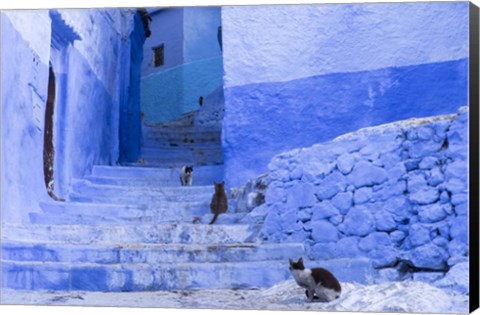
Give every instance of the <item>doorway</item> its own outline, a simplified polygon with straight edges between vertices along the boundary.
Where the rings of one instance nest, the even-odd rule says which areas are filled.
[[[54,160],[55,154],[53,134],[53,122],[55,109],[56,87],[56,82],[55,75],[52,64],[50,62],[49,69],[48,90],[48,94],[46,104],[45,116],[44,137],[43,157],[44,179],[46,188],[48,193],[54,200],[58,200],[54,193]]]

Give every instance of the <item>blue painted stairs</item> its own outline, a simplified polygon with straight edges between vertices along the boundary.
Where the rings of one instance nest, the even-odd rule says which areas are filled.
[[[163,166],[167,165],[172,166],[182,166],[186,164],[203,165],[216,165],[223,164],[222,148],[221,143],[221,130],[210,128],[203,128],[199,130],[188,122],[184,124],[175,123],[170,125],[166,124],[155,124],[145,125],[143,129],[143,145],[141,151],[142,160],[145,165]]]
[[[214,225],[207,224],[211,219],[209,204],[214,190],[213,181],[223,179],[220,130],[196,130],[191,124],[174,123],[146,127],[143,150],[143,163],[136,163],[125,166],[94,166],[91,174],[73,181],[68,202],[41,202],[42,213],[30,213],[31,226],[2,225],[2,287],[24,290],[138,291],[214,288],[249,288],[268,287],[289,278],[288,258],[305,256],[303,244],[260,244],[256,237],[259,227],[253,224],[239,223],[246,213],[227,213],[220,216]],[[179,169],[184,163],[194,164],[194,186],[180,187]]]

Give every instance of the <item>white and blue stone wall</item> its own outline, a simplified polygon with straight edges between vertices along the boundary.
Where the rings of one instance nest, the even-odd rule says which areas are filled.
[[[218,42],[217,33],[218,28],[221,24],[220,7],[196,7],[178,9],[182,14],[171,15],[159,14],[152,15],[152,35],[147,44],[158,37],[157,33],[165,33],[165,29],[174,30],[167,38],[175,38],[175,50],[168,48],[169,41],[165,41],[165,66],[153,69],[149,66],[144,66],[151,60],[147,47],[142,75],[141,100],[146,122],[160,122],[172,120],[178,118],[183,114],[196,110],[200,108],[198,101],[201,96],[206,97],[223,84],[222,76],[223,72],[222,53]],[[170,53],[183,58],[174,62],[168,62],[171,58]],[[181,45],[177,42],[181,40]]]
[[[243,185],[247,180],[266,171],[268,162],[276,154],[293,148],[309,146],[361,128],[409,118],[454,113],[459,107],[467,104],[468,70],[468,2],[448,2],[440,3],[354,4],[222,7],[225,116],[223,124],[223,141],[226,178],[232,187]]]
[[[311,147],[295,149],[275,156],[269,164],[268,186],[265,193],[265,203],[252,211],[244,220],[252,222],[265,218],[260,234],[263,241],[277,243],[304,242],[309,258],[321,265],[327,265],[334,260],[367,258],[383,279],[397,280],[409,277],[415,280],[432,282],[439,280],[438,285],[453,286],[464,293],[468,288],[468,280],[458,283],[452,280],[455,275],[448,274],[468,267],[468,107],[462,107],[456,114],[401,121],[376,127],[366,128]],[[348,271],[355,277],[356,271],[352,269]]]
[[[72,178],[83,176],[95,164],[112,164],[118,159],[119,105],[126,100],[128,74],[121,68],[130,61],[130,43],[126,41],[133,28],[133,12],[128,10],[34,10],[30,11],[1,11],[1,58],[2,62],[1,81],[2,119],[1,123],[2,159],[2,223],[28,223],[28,213],[39,211],[39,201],[50,201],[45,187],[43,169],[43,158],[45,111],[48,87],[49,63],[52,63],[56,78],[56,99],[54,119],[55,173],[55,192],[61,197],[66,194]]]

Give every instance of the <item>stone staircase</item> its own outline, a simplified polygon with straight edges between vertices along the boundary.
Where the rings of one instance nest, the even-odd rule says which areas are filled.
[[[305,256],[303,244],[261,244],[256,237],[259,229],[258,225],[239,223],[246,213],[227,213],[220,216],[214,225],[207,224],[211,218],[209,204],[214,190],[213,181],[222,181],[223,173],[220,130],[195,130],[195,126],[182,122],[146,127],[142,153],[143,161],[124,166],[94,166],[91,174],[73,181],[68,202],[47,201],[40,204],[42,213],[30,213],[31,226],[3,225],[2,230],[2,287],[23,290],[143,291],[156,290],[243,288],[268,287],[291,277],[288,268],[288,258]],[[193,187],[180,187],[179,167],[190,163],[194,168]]]
[[[221,143],[221,129],[215,128],[207,128],[197,129],[188,116],[181,120],[167,124],[154,124],[144,125],[143,132],[143,144],[141,153],[143,164],[158,166],[162,167],[166,165],[173,166],[182,166],[186,164],[203,165],[219,165],[223,164],[222,148]]]

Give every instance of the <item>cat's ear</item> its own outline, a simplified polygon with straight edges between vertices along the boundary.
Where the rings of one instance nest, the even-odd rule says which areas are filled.
[[[300,257],[298,261],[298,263],[303,263],[303,257]]]
[[[289,258],[289,264],[292,265],[293,265],[293,263],[292,259]]]

